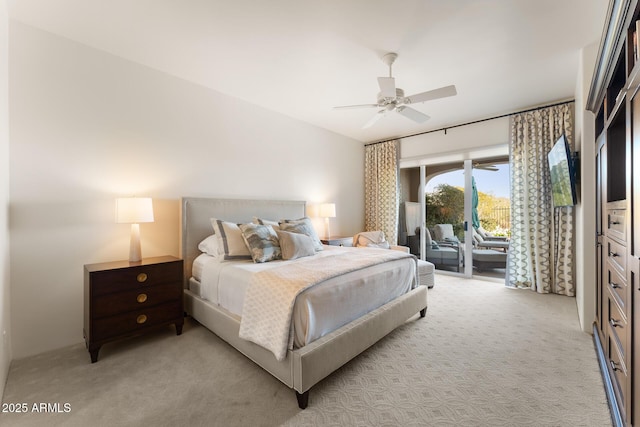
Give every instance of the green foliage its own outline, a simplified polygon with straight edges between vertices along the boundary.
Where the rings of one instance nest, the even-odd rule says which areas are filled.
[[[427,221],[425,226],[430,229],[437,224],[452,224],[453,226],[455,235],[462,241],[464,237],[463,221],[464,223],[464,193],[461,188],[452,186],[447,184],[441,184],[436,187],[432,193],[426,193],[426,199]]]
[[[430,230],[437,224],[452,224],[455,234],[460,240],[464,240],[464,192],[462,188],[440,183],[432,193],[426,193],[426,200],[427,218],[426,225]],[[509,199],[482,192],[479,193],[478,213],[482,227],[490,232],[497,231],[502,235],[509,235]]]

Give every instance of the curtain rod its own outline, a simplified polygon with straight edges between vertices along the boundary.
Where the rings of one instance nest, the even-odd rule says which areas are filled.
[[[444,131],[446,135],[447,130],[455,128],[469,125],[501,118],[508,117],[512,116],[512,115],[525,113],[539,110],[552,107],[571,103],[576,101],[573,99],[571,100],[565,101],[547,105],[528,109],[515,112],[492,117],[473,121],[461,124],[454,125],[438,129],[426,131],[418,133],[408,135],[365,144],[365,147],[395,140],[413,137],[431,133],[436,132]]]

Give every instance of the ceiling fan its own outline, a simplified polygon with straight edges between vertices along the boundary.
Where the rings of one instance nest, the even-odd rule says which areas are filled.
[[[408,105],[456,95],[457,93],[455,86],[451,85],[428,91],[419,93],[409,96],[405,96],[403,90],[395,86],[395,79],[392,75],[392,66],[398,55],[392,52],[385,54],[382,58],[383,62],[389,66],[389,77],[378,77],[378,82],[380,89],[377,98],[377,104],[367,104],[343,106],[334,107],[334,109],[369,108],[381,108],[363,127],[363,129],[369,128],[390,111],[394,111],[418,123],[422,123],[429,119],[429,116],[419,111],[408,106]]]
[[[498,170],[497,166],[493,163],[474,163],[473,166],[474,169],[480,169],[490,171],[498,171]]]

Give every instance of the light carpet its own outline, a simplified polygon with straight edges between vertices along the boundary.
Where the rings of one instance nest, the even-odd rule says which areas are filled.
[[[292,391],[190,318],[180,337],[171,326],[149,335],[103,346],[98,363],[92,364],[83,343],[12,362],[4,395],[3,410],[10,404],[27,403],[27,413],[0,413],[0,426],[393,426],[611,426],[611,421],[591,336],[579,330],[575,299],[505,288],[503,284],[436,275],[436,287],[429,291],[429,307],[425,319],[412,319],[310,390],[309,408],[300,411]],[[34,403],[57,403],[63,412],[67,403],[71,412],[51,413],[32,412]]]

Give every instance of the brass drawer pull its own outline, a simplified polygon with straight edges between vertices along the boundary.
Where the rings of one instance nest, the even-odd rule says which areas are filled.
[[[140,294],[136,297],[138,303],[142,303],[146,302],[147,298],[147,295],[143,293]]]
[[[139,273],[136,278],[139,283],[144,283],[147,279],[148,277],[146,273]]]
[[[136,320],[138,324],[142,324],[146,322],[147,320],[147,316],[143,314],[141,315],[139,315]]]
[[[618,364],[612,360],[610,358],[610,365],[613,371],[622,371],[618,366]]]

